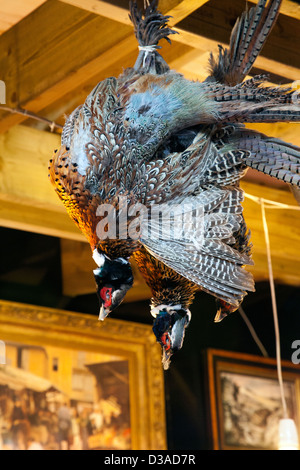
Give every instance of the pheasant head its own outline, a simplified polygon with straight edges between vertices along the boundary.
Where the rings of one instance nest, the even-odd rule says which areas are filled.
[[[166,305],[161,305],[155,308],[157,309],[152,308],[152,314],[154,314],[154,310],[156,310],[156,317],[153,324],[153,331],[156,337],[157,341],[161,344],[163,352],[162,361],[164,369],[168,369],[172,355],[179,350],[180,350],[183,345],[185,330],[189,325],[191,318],[191,312],[187,309],[181,308],[181,305],[168,306]]]
[[[132,286],[133,282],[133,275],[129,261],[121,257],[111,260],[104,254],[101,254],[95,249],[93,256],[94,259],[98,265],[98,268],[93,271],[96,283],[98,296],[100,304],[99,320],[104,320],[109,313],[119,306],[128,291]]]

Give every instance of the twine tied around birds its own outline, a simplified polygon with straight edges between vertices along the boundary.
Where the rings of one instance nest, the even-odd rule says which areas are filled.
[[[143,66],[144,68],[145,64],[147,58],[149,54],[155,52],[157,49],[157,45],[147,45],[145,46],[138,46],[139,50],[140,51],[144,51],[145,53],[143,60]]]

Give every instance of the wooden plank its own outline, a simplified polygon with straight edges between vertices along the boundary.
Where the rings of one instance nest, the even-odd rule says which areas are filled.
[[[289,285],[296,286],[300,286],[299,273],[299,265],[292,260],[283,259],[283,257],[272,254],[272,265],[273,275],[276,283]],[[247,267],[248,271],[252,272],[253,275],[256,282],[267,281],[269,280],[268,266],[267,261],[267,257],[265,253],[261,253],[256,250],[253,255],[253,259],[255,264],[253,267]]]
[[[19,203],[0,200],[0,226],[18,230],[31,232],[61,238],[78,241],[85,241],[85,238],[64,210],[61,212],[61,208],[54,210],[48,210],[44,208],[37,207],[30,204]]]
[[[65,3],[72,5],[121,23],[131,25],[131,22],[128,16],[128,2],[123,0],[118,0],[113,2],[98,0],[59,0]],[[172,26],[182,20],[209,0],[160,0],[159,7],[164,14],[172,16],[170,23]]]
[[[47,209],[60,210],[60,205],[58,197],[56,196],[48,179],[48,163],[54,150],[60,145],[60,136],[49,132],[42,132],[23,126],[18,126],[13,128],[6,134],[0,135],[0,200],[29,205]]]
[[[263,133],[270,136],[275,137],[298,146],[300,146],[300,123],[274,123],[270,124],[266,123],[265,124],[247,124],[247,128],[253,129]]]
[[[83,83],[84,78],[104,68],[112,61],[120,63],[120,72],[122,71],[121,58],[136,47],[131,27],[117,23],[55,0],[51,0],[10,30],[0,38],[0,67],[3,72],[2,79],[6,82],[7,94],[7,105],[13,107],[19,105],[27,108],[33,112],[37,112]],[[11,126],[24,120],[24,116],[5,114],[1,112],[3,118],[0,124],[2,133]],[[130,36],[129,42],[125,40]]]
[[[0,135],[0,225],[2,226],[60,237],[65,237],[76,240],[86,240],[67,214],[48,179],[48,162],[53,152],[60,144],[60,135],[43,132],[23,126],[14,126],[8,133]]]
[[[64,103],[58,113],[56,108],[55,117],[59,116],[61,125],[65,123],[64,114],[72,111],[80,104],[85,101],[86,97],[98,82],[112,75],[111,71],[113,68],[118,76],[122,70],[122,64],[129,66],[133,65],[132,55],[137,52],[137,47],[136,42],[132,36],[129,36],[120,41],[120,42],[94,59],[78,68],[73,70],[70,75],[66,74],[61,80],[55,83],[49,77],[49,87],[44,89],[42,93],[38,94],[23,105],[27,109],[38,114],[44,109],[48,107],[55,106],[59,99],[63,99]],[[8,130],[13,126],[21,123],[27,118],[23,116],[15,114],[2,114],[0,106],[0,114],[5,116],[0,122],[0,134]],[[72,109],[67,110],[68,96],[72,97],[70,101],[74,102],[74,94],[76,94],[76,103],[72,104]],[[127,59],[129,55],[131,60]]]
[[[173,29],[180,34],[172,36],[172,41],[188,45],[195,48],[195,53],[206,49],[207,58],[211,52],[217,54],[219,45],[225,47],[229,46],[225,42],[209,39],[204,36],[197,34],[176,27]],[[256,69],[273,75],[282,77],[291,82],[299,80],[300,74],[299,68],[294,66],[280,63],[277,61],[259,55],[255,62]],[[208,60],[201,69],[197,65],[197,60],[190,63],[190,67],[189,67],[193,74],[198,74],[207,77]],[[185,75],[187,79],[190,77]],[[280,81],[277,80],[280,85]]]
[[[112,1],[106,0],[59,0],[64,2],[100,15],[120,22],[126,24],[130,24],[130,20],[128,18],[128,4],[127,0],[116,0]],[[208,2],[208,0],[159,0],[159,7],[164,14],[172,15],[171,25],[177,23],[185,18]],[[291,0],[283,0],[280,11],[281,14],[299,20],[300,18],[300,5]],[[259,0],[252,0],[251,3],[257,4]],[[6,0],[2,0],[3,3]]]
[[[183,74],[186,79],[190,80],[194,80],[202,81],[206,79],[209,73],[208,70],[208,64],[209,52],[200,51],[199,49],[192,49],[188,52],[178,57],[173,61],[169,64],[171,69],[174,69],[180,73]]]
[[[111,3],[106,1],[98,0],[59,0],[62,2],[102,16],[121,23],[128,25],[132,25],[128,15],[128,2],[122,2],[118,1]]]
[[[8,0],[0,0],[0,35],[4,32],[20,21],[25,17],[31,13],[45,2],[47,0]]]
[[[173,6],[169,5],[169,9],[166,9],[166,14],[171,16],[170,25],[172,26],[178,23],[200,8],[209,1],[207,0],[184,0],[180,1],[172,2],[177,4]]]

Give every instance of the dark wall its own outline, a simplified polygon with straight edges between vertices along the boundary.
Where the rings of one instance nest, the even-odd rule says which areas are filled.
[[[165,373],[166,403],[169,450],[208,449],[210,445],[208,434],[207,419],[208,404],[205,398],[205,362],[202,355],[207,348],[213,348],[262,355],[239,312],[232,314],[220,323],[214,323],[215,307],[214,299],[207,294],[201,293],[197,296],[192,309],[192,321],[187,331],[183,349],[174,356],[170,369]],[[58,239],[35,234],[8,229],[0,228],[0,298],[3,299],[98,315],[98,301],[95,295],[82,296],[75,299],[62,296],[61,285],[60,246]],[[295,339],[300,339],[300,289],[288,286],[276,285],[276,290],[281,340],[282,358],[290,361],[292,352],[291,345]],[[256,293],[248,295],[243,304],[243,308],[255,329],[270,357],[275,357],[275,339],[269,286],[268,282],[256,284]],[[114,314],[114,318],[152,324],[147,301],[134,304],[122,304]]]

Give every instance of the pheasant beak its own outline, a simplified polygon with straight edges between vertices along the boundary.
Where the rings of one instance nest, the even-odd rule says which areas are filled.
[[[106,310],[103,305],[101,305],[99,315],[99,320],[104,321],[106,317],[107,317],[110,312],[107,308]]]
[[[98,295],[101,307],[100,308],[99,319],[103,321],[108,315],[110,313],[118,307],[123,300],[127,291],[131,286],[131,284],[123,284],[117,287],[115,286],[102,286],[98,291]]]
[[[130,265],[127,261],[122,258],[115,260],[111,260],[103,255],[104,259],[98,259],[98,252],[93,257],[98,261],[99,267],[93,271],[96,283],[97,294],[100,304],[99,319],[103,321],[112,311],[118,307],[123,300],[128,290],[132,287],[133,281],[133,277]]]
[[[171,349],[166,350],[165,348],[162,348],[162,363],[164,370],[168,370],[170,366],[171,361],[172,353]]]

